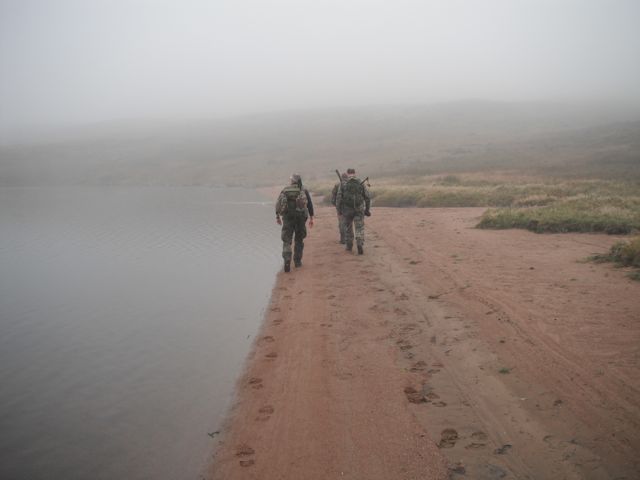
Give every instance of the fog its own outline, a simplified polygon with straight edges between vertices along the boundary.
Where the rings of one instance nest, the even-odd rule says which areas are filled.
[[[215,118],[261,112],[366,105],[408,105],[467,99],[502,101],[640,101],[640,2],[633,0],[542,0],[426,1],[228,0],[0,0],[0,131],[5,139],[21,129],[127,119]]]

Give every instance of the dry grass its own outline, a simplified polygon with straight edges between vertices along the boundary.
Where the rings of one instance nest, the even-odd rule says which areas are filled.
[[[585,179],[565,180],[537,176],[513,175],[508,172],[449,174],[406,177],[390,177],[375,179],[371,191],[374,206],[395,207],[492,207],[483,216],[478,226],[482,228],[504,229],[509,228],[523,228],[540,233],[545,232],[600,232],[624,234],[640,230],[640,183],[636,181],[622,181]],[[315,190],[328,196],[333,185],[318,185]]]
[[[629,277],[635,280],[640,280],[640,237],[636,237],[626,242],[619,242],[612,246],[610,250],[607,254],[601,254],[590,257],[590,261],[601,262],[612,262],[621,267],[633,267],[636,269],[629,273]]]

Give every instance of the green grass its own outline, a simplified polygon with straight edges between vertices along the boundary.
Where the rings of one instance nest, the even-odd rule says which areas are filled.
[[[600,263],[601,262],[612,262],[620,267],[633,267],[637,269],[632,271],[627,275],[634,280],[640,281],[640,236],[632,239],[626,242],[618,242],[612,246],[607,254],[600,254],[590,257],[589,260]]]
[[[577,232],[602,232],[610,234],[628,234],[640,229],[640,197],[613,197],[579,196],[559,200],[546,206],[517,208],[492,209],[485,212],[477,226],[481,228],[501,229],[516,228],[523,228],[538,233],[550,232],[554,233]]]
[[[582,179],[568,180],[511,174],[507,172],[479,173],[390,177],[374,179],[371,190],[373,207],[489,207],[478,224],[478,228],[497,229],[522,228],[539,233],[550,232],[603,232],[611,234],[628,234],[640,230],[640,184],[637,180],[625,181]],[[324,195],[327,202],[332,185],[318,185],[314,190]]]

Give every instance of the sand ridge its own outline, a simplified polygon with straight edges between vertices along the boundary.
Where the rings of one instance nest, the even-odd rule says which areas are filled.
[[[472,228],[482,209],[375,209],[368,222],[364,257],[348,253],[338,243],[334,212],[328,208],[318,208],[317,221],[306,242],[304,265],[288,274],[279,273],[265,321],[237,389],[237,397],[208,476],[214,479],[315,479],[338,478],[366,479],[511,478],[634,478],[640,471],[635,455],[640,448],[640,406],[638,364],[640,286],[609,266],[579,262],[589,254],[605,250],[617,239],[602,235],[538,235],[523,231],[483,231]]]

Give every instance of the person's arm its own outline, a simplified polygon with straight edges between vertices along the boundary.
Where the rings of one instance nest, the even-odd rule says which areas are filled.
[[[335,184],[332,190],[331,199],[331,203],[334,207],[336,205],[337,191],[338,193],[339,184]]]
[[[342,203],[342,185],[344,184],[340,184],[337,191],[336,198],[336,202],[335,204],[338,215],[342,215],[341,207]]]
[[[310,227],[313,227],[314,223],[314,212],[313,203],[310,195],[307,189],[305,189],[305,193],[307,200],[307,207],[309,214],[309,223]]]
[[[280,216],[280,212],[281,198],[282,194],[281,192],[276,201],[275,208],[276,219],[276,223],[279,225],[283,224],[282,223]]]
[[[371,199],[369,190],[368,189],[365,185],[363,185],[363,189],[364,189],[363,195],[365,200],[365,212],[364,212],[366,216],[370,216],[371,215],[370,208]]]

